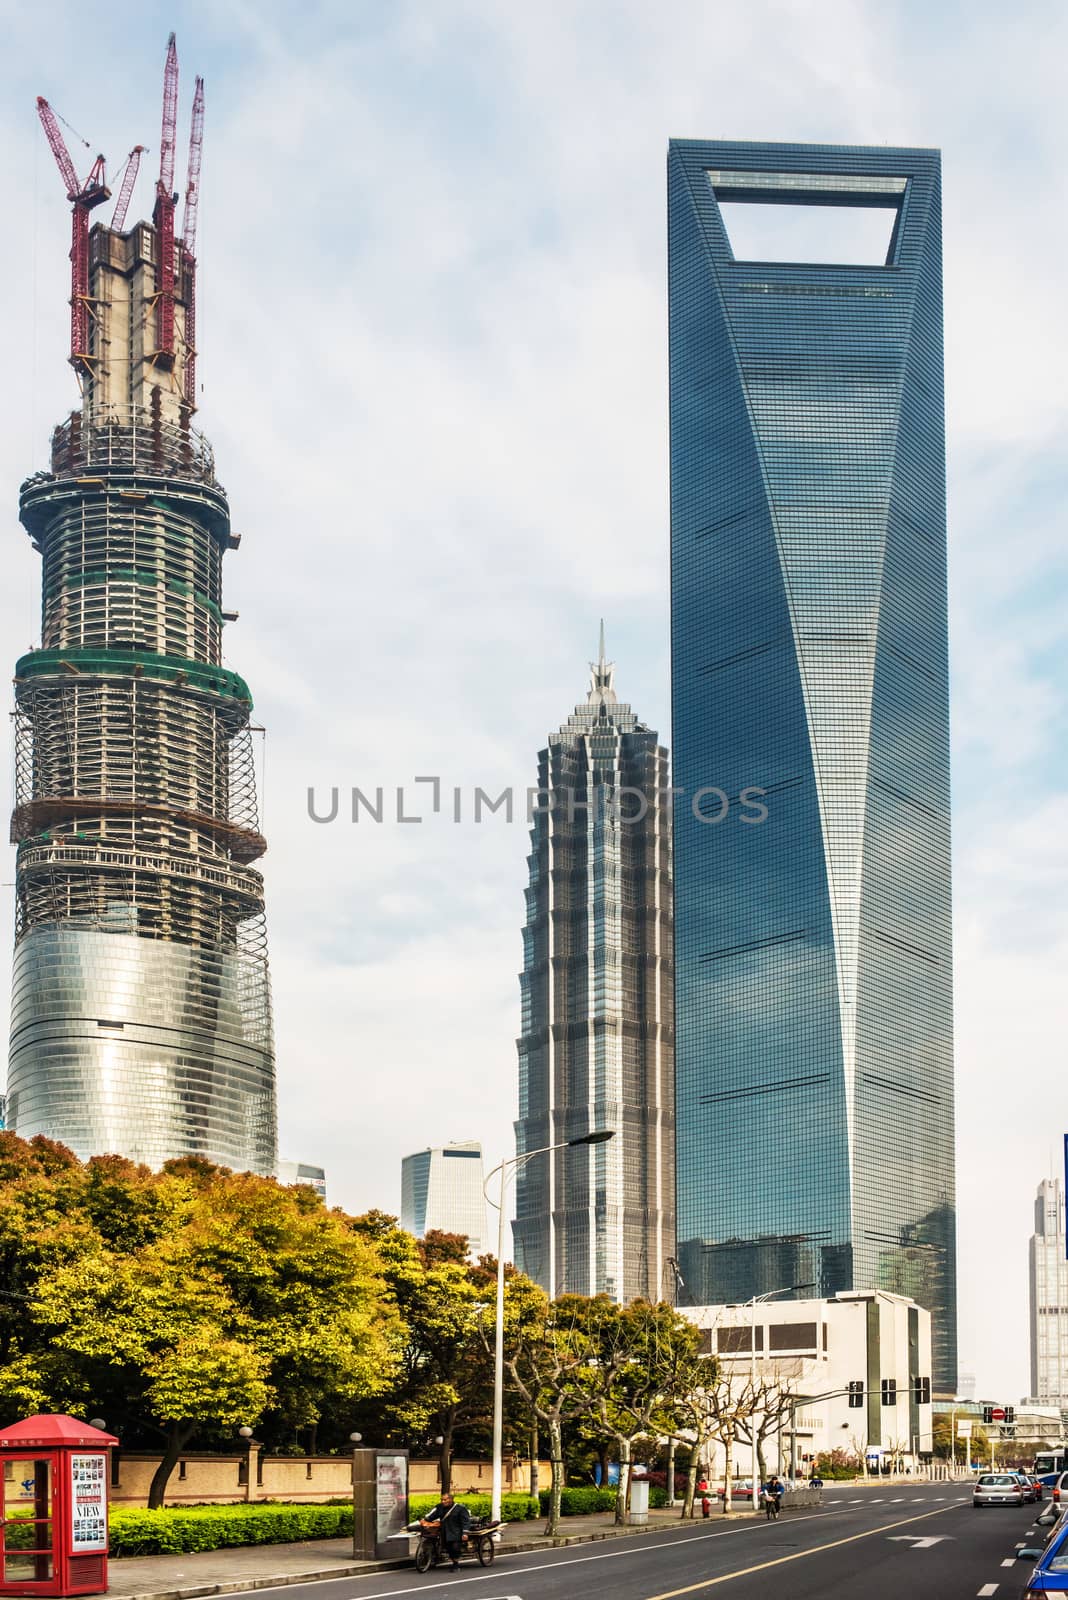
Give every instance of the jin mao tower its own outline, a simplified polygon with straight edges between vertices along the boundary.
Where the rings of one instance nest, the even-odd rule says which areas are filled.
[[[573,1293],[656,1300],[671,1292],[669,1264],[674,1253],[674,1130],[671,827],[667,752],[629,705],[618,701],[602,628],[599,661],[592,663],[590,692],[539,754],[539,806],[533,818],[522,978],[522,1034],[519,1040],[519,1117],[515,1128],[519,1156],[605,1128],[614,1134],[609,1142],[537,1155],[518,1169],[514,1234],[517,1265],[553,1295]]]

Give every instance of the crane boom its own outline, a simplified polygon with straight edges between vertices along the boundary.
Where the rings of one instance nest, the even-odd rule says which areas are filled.
[[[67,198],[72,201],[78,197],[81,187],[71,158],[54,112],[45,98],[38,95],[37,102],[38,114],[54,157],[66,187]]]
[[[178,95],[178,64],[175,33],[169,35],[164,75],[161,141],[161,158],[159,184],[160,191],[169,197],[173,189]]]
[[[195,86],[191,117],[188,174],[183,215],[183,245],[189,255],[195,255],[204,118],[204,78],[197,76]]]
[[[137,144],[129,155],[122,180],[118,199],[112,219],[111,226],[114,231],[122,231],[124,226],[131,197],[138,173],[141,157],[145,147]]]

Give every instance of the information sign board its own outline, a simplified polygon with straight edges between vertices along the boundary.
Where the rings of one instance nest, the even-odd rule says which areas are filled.
[[[70,1458],[71,1482],[71,1555],[80,1555],[106,1552],[108,1547],[107,1506],[107,1456],[102,1453],[72,1454]]]

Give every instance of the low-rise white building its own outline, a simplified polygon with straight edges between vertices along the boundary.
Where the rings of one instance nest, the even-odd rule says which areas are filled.
[[[764,1451],[767,1468],[789,1472],[792,1454],[799,1472],[808,1472],[818,1455],[839,1449],[866,1462],[869,1470],[914,1469],[932,1451],[931,1360],[931,1314],[906,1297],[881,1291],[845,1291],[829,1299],[769,1300],[755,1305],[678,1307],[704,1331],[704,1353],[718,1357],[720,1380],[742,1392],[752,1377],[786,1392],[776,1424],[768,1430]],[[735,1468],[742,1475],[749,1473],[749,1446],[741,1443],[736,1450]],[[723,1472],[723,1447],[715,1445],[708,1467],[714,1477]]]

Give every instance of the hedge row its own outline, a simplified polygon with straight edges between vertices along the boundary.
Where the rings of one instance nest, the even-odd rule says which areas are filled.
[[[113,1557],[208,1551],[224,1547],[312,1540],[352,1535],[352,1506],[346,1502],[306,1505],[267,1502],[250,1504],[208,1505],[152,1510],[122,1507],[110,1511],[110,1550]],[[561,1492],[561,1514],[567,1517],[614,1509],[614,1488],[566,1487]],[[548,1513],[550,1491],[541,1489],[537,1499],[521,1493],[502,1497],[502,1519],[517,1522]],[[456,1497],[476,1518],[490,1515],[491,1501],[489,1494],[461,1494]],[[411,1519],[423,1516],[437,1503],[439,1495],[419,1494],[409,1497]],[[653,1506],[666,1503],[666,1491],[653,1485],[649,1500]]]
[[[616,1502],[616,1488],[610,1487],[577,1486],[564,1488],[561,1492],[561,1515],[566,1516],[587,1515],[614,1509]],[[666,1489],[652,1485],[650,1489],[649,1505],[653,1508],[664,1508],[667,1503]],[[542,1514],[548,1514],[550,1490],[539,1490],[539,1499]]]
[[[528,1495],[520,1494],[502,1495],[502,1521],[520,1521],[539,1516],[539,1507],[537,1501]],[[474,1518],[489,1516],[492,1504],[490,1494],[468,1494],[455,1495],[456,1502],[466,1505]],[[412,1520],[423,1516],[439,1502],[440,1495],[428,1494],[416,1494],[409,1497],[409,1509]]]
[[[351,1505],[293,1505],[269,1502],[257,1504],[212,1505],[154,1510],[119,1507],[110,1513],[110,1554],[115,1557],[207,1551],[224,1547],[301,1541],[351,1535],[353,1524]]]

